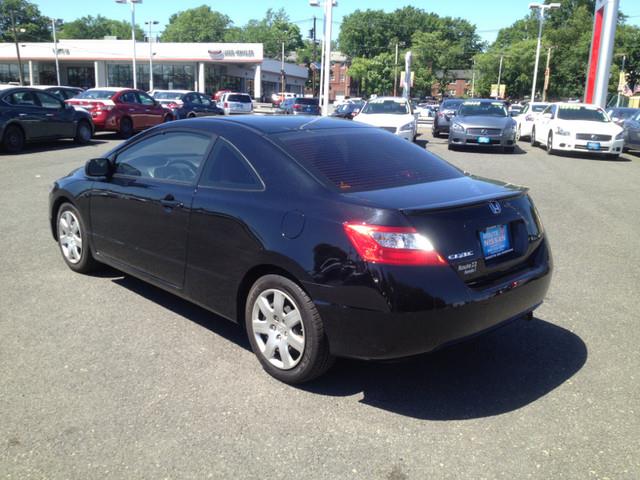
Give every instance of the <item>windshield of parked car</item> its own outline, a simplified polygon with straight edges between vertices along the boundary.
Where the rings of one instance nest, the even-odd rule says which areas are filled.
[[[316,130],[308,134],[293,133],[289,132],[277,135],[284,148],[299,162],[319,179],[343,192],[368,191],[436,181],[460,177],[462,173],[454,167],[424,149],[397,137],[387,135],[375,128],[350,128],[339,129]]]
[[[153,95],[155,99],[164,100],[173,100],[180,99],[184,94],[185,93],[175,92],[157,92]]]
[[[83,99],[90,99],[105,100],[110,99],[118,92],[111,90],[90,90],[83,92],[74,98]]]
[[[505,117],[509,115],[503,103],[499,102],[465,102],[459,107],[458,115],[463,116],[482,116]]]
[[[538,113],[542,112],[548,105],[549,104],[535,104],[537,105],[533,105],[531,108],[533,112]]]
[[[640,111],[634,108],[622,108],[618,109],[614,109],[608,110],[609,117],[614,117],[620,119],[627,119],[632,117]]]
[[[234,94],[230,94],[227,98],[227,101],[245,103],[251,103],[251,99],[249,95]]]
[[[394,100],[391,99],[387,100],[374,100],[367,103],[361,113],[368,114],[406,114],[410,113],[407,103],[401,100]]]
[[[454,110],[458,108],[458,106],[463,102],[460,100],[445,100],[442,104],[440,108],[443,110],[447,109],[452,110]]]
[[[312,98],[296,98],[294,102],[297,104],[306,105],[318,105],[318,99]]]
[[[602,109],[584,106],[574,105],[567,105],[565,106],[559,106],[558,111],[557,118],[563,120],[588,121],[592,121],[605,123],[610,122],[606,114]]]

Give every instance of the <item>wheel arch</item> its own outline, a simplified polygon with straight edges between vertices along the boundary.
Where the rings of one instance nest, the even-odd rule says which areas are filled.
[[[57,197],[54,201],[51,208],[50,225],[51,230],[54,240],[58,240],[57,234],[57,230],[56,226],[58,213],[63,203],[69,203],[75,206],[73,202],[68,196],[63,194]]]
[[[0,137],[2,139],[4,139],[4,135],[7,130],[13,126],[14,126],[20,129],[23,135],[25,142],[29,141],[24,128],[18,121],[14,120],[11,120],[13,121],[9,121],[6,125],[5,124],[2,130],[2,134]]]

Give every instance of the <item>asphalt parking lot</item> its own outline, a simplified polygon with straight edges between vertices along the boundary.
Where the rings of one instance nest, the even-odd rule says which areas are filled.
[[[344,479],[640,479],[640,306],[638,266],[640,262],[640,155],[626,154],[618,161],[547,155],[544,150],[521,143],[515,154],[447,151],[445,139],[432,139],[424,125],[419,141],[430,140],[427,148],[471,173],[529,186],[550,238],[556,269],[548,297],[531,322],[519,321],[487,335],[437,353],[402,362],[374,363],[342,360],[320,380],[297,388],[278,383],[262,371],[239,327],[113,269],[92,277],[75,274],[65,266],[47,225],[47,196],[52,181],[118,144],[115,136],[100,134],[90,146],[78,147],[69,142],[30,147],[22,155],[0,155],[0,237],[2,241],[0,289],[0,477],[10,479],[86,479],[321,478]]]

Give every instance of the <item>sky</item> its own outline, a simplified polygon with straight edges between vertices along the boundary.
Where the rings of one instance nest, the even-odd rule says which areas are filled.
[[[493,42],[499,29],[506,27],[526,15],[531,0],[424,0],[420,1],[404,0],[339,0],[333,11],[334,18],[333,39],[337,37],[341,18],[357,9],[379,9],[390,11],[410,5],[444,16],[462,17],[475,24],[479,34],[484,41]],[[321,18],[322,8],[309,6],[308,0],[234,0],[216,1],[194,0],[143,0],[142,4],[136,5],[136,23],[143,25],[146,20],[156,20],[161,23],[156,27],[160,32],[173,13],[205,4],[216,10],[229,16],[236,26],[242,26],[250,20],[263,18],[267,8],[277,9],[284,8],[292,21],[299,25],[304,37],[312,26],[311,18],[315,15]],[[99,14],[110,18],[130,21],[130,5],[115,4],[115,0],[85,0],[80,2],[68,0],[30,0],[38,6],[44,15],[70,21],[82,16]],[[620,0],[620,10],[630,17],[628,23],[640,26],[640,0]]]

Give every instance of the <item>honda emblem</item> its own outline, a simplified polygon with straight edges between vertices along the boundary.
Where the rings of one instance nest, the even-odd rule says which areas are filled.
[[[491,201],[490,203],[489,201],[489,207],[492,213],[496,215],[501,213],[501,206],[499,202],[495,201]]]

